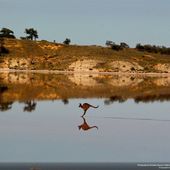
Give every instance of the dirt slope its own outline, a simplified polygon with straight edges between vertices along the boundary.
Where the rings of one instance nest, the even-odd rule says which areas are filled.
[[[0,60],[0,68],[10,69],[29,70],[54,70],[71,71],[107,72],[117,72],[134,73],[138,72],[143,73],[153,72],[160,73],[170,73],[170,56],[152,53],[142,52],[135,49],[126,49],[119,51],[115,51],[109,48],[98,46],[88,46],[66,45],[44,41],[16,40],[18,39],[4,39],[4,46],[9,50],[9,54],[1,55]]]

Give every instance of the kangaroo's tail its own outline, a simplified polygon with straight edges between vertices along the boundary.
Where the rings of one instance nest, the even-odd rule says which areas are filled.
[[[93,126],[91,127],[90,128],[90,129],[95,128],[98,130],[98,127],[97,126]]]
[[[90,107],[94,108],[98,108],[100,106],[96,106],[90,105]]]

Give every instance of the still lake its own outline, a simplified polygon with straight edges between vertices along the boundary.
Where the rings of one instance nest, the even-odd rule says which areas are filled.
[[[8,72],[7,76],[0,74],[1,78],[1,86],[2,88],[0,96],[1,107],[0,116],[0,162],[170,162],[170,136],[169,132],[170,126],[170,102],[168,97],[169,81],[162,85],[162,83],[165,79],[161,77],[158,82],[161,82],[161,86],[157,86],[151,82],[157,82],[156,78],[150,81],[146,76],[142,82],[140,77],[135,80],[131,77],[128,79],[133,80],[134,87],[131,83],[124,86],[125,80],[122,85],[118,84],[112,89],[110,85],[103,84],[107,91],[101,87],[104,82],[113,81],[113,77],[104,78],[100,81],[100,85],[91,83],[91,77],[98,83],[96,76],[89,76],[89,86],[80,83],[75,85],[73,95],[73,85],[69,87],[67,82],[59,77],[54,81],[54,75],[44,75],[48,77],[53,76],[49,81],[44,76],[37,78],[37,74],[30,75],[21,74],[26,77],[26,81],[21,81],[18,79],[11,79]],[[79,103],[88,103],[98,107],[97,109],[91,108],[87,111],[86,115],[82,119],[83,110],[79,107]],[[101,94],[97,91],[95,97],[89,89],[95,89],[100,88]],[[121,92],[127,91],[129,88],[130,94],[120,97]],[[133,90],[138,87],[140,98],[137,92],[131,96]],[[33,89],[34,95],[30,94],[29,89]],[[146,82],[150,83],[151,87],[142,88],[147,87]],[[59,87],[60,94],[54,87]],[[144,99],[140,99],[142,94],[145,94]],[[111,98],[108,97],[106,93],[110,93]],[[63,78],[65,75],[58,75]],[[13,75],[20,76],[19,73]],[[108,87],[112,90],[108,92]],[[115,77],[119,79],[123,77]],[[85,93],[86,89],[89,92]],[[88,82],[86,77],[86,84]],[[140,83],[135,84],[136,81]],[[80,87],[82,91],[80,94]],[[31,78],[33,75],[34,79]]]

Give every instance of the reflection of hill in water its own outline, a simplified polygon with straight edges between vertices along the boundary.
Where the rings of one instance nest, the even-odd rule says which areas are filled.
[[[24,73],[13,72],[9,73],[0,73],[0,102],[2,103],[18,101],[45,100],[65,99],[76,98],[108,98],[107,103],[118,100],[118,101],[122,101],[126,100],[130,98],[134,98],[136,102],[143,101],[166,100],[170,100],[170,77],[157,77],[137,76],[131,75],[125,76],[97,74],[93,74],[89,75],[85,74],[51,74],[29,73]]]
[[[165,101],[169,101],[170,99],[170,94],[156,94],[158,95],[154,94],[156,95],[152,94],[154,95],[147,95],[137,96],[133,98],[136,103],[143,102],[145,103],[150,102],[158,101],[162,102]],[[111,97],[105,100],[104,103],[107,105],[112,104],[110,103],[117,102],[122,103],[128,100],[128,98],[124,98],[121,96],[111,96]]]

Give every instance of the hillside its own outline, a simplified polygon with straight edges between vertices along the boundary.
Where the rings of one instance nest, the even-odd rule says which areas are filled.
[[[70,45],[66,45],[44,41],[19,40],[15,39],[4,39],[3,46],[9,50],[9,53],[0,56],[0,68],[10,69],[29,70],[52,70],[73,71],[108,72],[125,72],[134,73],[138,72],[143,73],[153,72],[160,73],[170,73],[170,55],[164,55],[157,53],[151,53],[139,51],[135,49],[130,48],[119,51],[116,51],[106,47],[96,46],[86,46]]]

